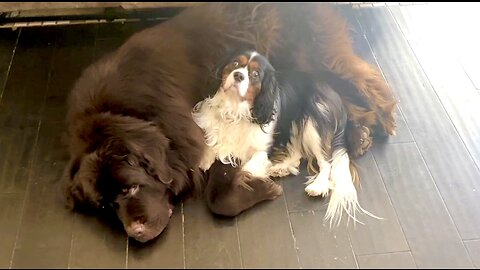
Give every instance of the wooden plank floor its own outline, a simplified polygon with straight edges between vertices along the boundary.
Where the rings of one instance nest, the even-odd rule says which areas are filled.
[[[110,227],[94,217],[68,212],[61,203],[57,183],[68,157],[61,143],[60,133],[64,130],[65,99],[70,88],[86,66],[119,46],[133,33],[153,23],[138,23],[29,28],[18,30],[0,29],[0,268],[332,268],[480,268],[480,65],[478,29],[480,5],[470,4],[449,5],[428,4],[422,5],[350,9],[346,4],[338,8],[351,25],[355,50],[365,60],[379,67],[399,99],[397,136],[375,144],[373,150],[357,160],[363,181],[359,193],[361,206],[383,219],[360,216],[363,225],[344,222],[337,228],[330,229],[323,219],[327,200],[307,197],[304,191],[304,174],[280,180],[286,193],[274,201],[263,203],[235,218],[223,218],[212,215],[201,199],[186,201],[177,208],[167,230],[157,239],[145,245],[129,240],[123,231]]]

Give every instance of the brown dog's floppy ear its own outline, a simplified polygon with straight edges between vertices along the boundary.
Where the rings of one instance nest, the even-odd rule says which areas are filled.
[[[157,153],[156,158],[161,160],[155,160],[147,154],[142,155],[139,159],[139,164],[145,171],[148,174],[157,180],[162,182],[164,184],[168,185],[172,183],[172,179],[170,175],[170,168],[166,167],[165,157],[164,153]]]
[[[97,116],[91,126],[92,137],[98,134],[102,134],[101,140],[104,149],[98,150],[111,156],[115,155],[122,158],[126,157],[126,160],[130,166],[143,168],[147,173],[156,179],[167,184],[171,182],[170,169],[167,165],[168,163],[165,151],[169,146],[169,141],[159,128],[154,123],[133,117],[117,115],[113,115],[109,113],[104,113]]]
[[[99,209],[101,196],[97,190],[97,181],[100,169],[100,159],[95,151],[81,158],[73,158],[67,167],[65,183],[66,201],[67,207],[71,209],[83,205],[89,205]]]
[[[143,168],[147,174],[148,174],[158,181],[168,185],[172,183],[171,169],[168,165],[168,163],[166,151],[170,145],[168,140],[155,125],[146,123],[142,125],[136,125],[135,133],[131,133],[137,136],[129,138],[124,137],[124,143],[130,153],[127,158],[128,163],[133,167],[137,166]]]

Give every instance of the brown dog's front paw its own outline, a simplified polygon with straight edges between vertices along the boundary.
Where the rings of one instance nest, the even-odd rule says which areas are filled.
[[[354,124],[350,122],[347,127],[347,134],[346,132],[347,140],[347,147],[350,155],[355,158],[363,155],[372,147],[373,143],[373,138],[371,132],[369,128],[363,125],[358,124]]]
[[[372,145],[372,137],[370,134],[370,129],[364,126],[361,125],[357,127],[357,132],[361,133],[360,134],[360,138],[359,143],[360,141],[360,146],[364,154]]]
[[[389,135],[394,136],[396,135],[396,131],[397,125],[395,118],[395,114],[392,113],[391,115],[390,113],[386,119],[386,122],[384,126],[385,132]]]
[[[270,178],[262,178],[253,176],[249,173],[241,171],[237,173],[233,183],[239,188],[243,189],[250,192],[247,196],[241,191],[236,193],[237,195],[245,198],[247,197],[251,197],[255,203],[265,200],[270,200],[274,199],[283,194],[283,190],[282,186],[276,183]]]
[[[283,194],[283,190],[282,186],[270,180],[266,188],[267,192],[266,191],[267,196],[266,197],[271,200],[275,199],[281,195]]]
[[[205,192],[207,203],[211,211],[217,214],[228,216],[235,216],[261,202],[267,200],[272,200],[283,194],[283,190],[281,186],[268,178],[253,177],[250,173],[242,171],[240,168],[219,162],[215,162],[210,169],[207,186]]]
[[[384,122],[379,124],[374,127],[373,131],[373,135],[376,137],[382,137],[395,136],[396,134],[397,123],[396,122],[395,117],[392,113],[392,115],[388,115],[388,117],[384,118]]]
[[[390,102],[385,104],[380,108],[381,110],[381,117],[378,118],[381,120],[381,126],[383,129],[379,135],[389,136],[389,135],[393,136],[396,135],[396,130],[397,126],[396,121],[396,108],[397,102],[398,101],[394,100]]]

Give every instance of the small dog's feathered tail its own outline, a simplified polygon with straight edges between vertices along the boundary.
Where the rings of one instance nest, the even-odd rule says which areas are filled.
[[[327,76],[330,80],[317,83],[317,95],[314,100],[315,106],[312,105],[309,113],[313,118],[317,124],[317,131],[321,138],[328,138],[322,142],[324,153],[330,157],[329,163],[331,163],[329,181],[332,192],[330,198],[326,214],[325,219],[330,221],[330,227],[335,222],[338,226],[342,217],[343,211],[355,221],[360,223],[356,217],[356,212],[361,212],[373,217],[378,218],[361,207],[358,201],[357,192],[355,185],[359,180],[359,176],[357,168],[351,160],[347,148],[346,134],[347,122],[347,112],[339,95],[331,86],[332,81],[331,77]]]
[[[315,76],[301,72],[283,72],[279,71],[282,88],[281,95],[280,117],[276,129],[275,145],[281,148],[290,145],[308,159],[308,169],[316,174],[307,183],[306,192],[311,196],[324,196],[332,190],[329,204],[325,218],[330,221],[331,226],[333,222],[340,223],[344,211],[357,222],[356,215],[357,210],[371,216],[376,217],[362,208],[358,202],[357,191],[354,184],[359,181],[359,175],[355,165],[351,160],[347,148],[347,125],[348,117],[345,105],[337,90],[347,91],[356,86],[334,74],[326,71]],[[295,146],[291,144],[299,140]],[[297,126],[299,130],[293,133]],[[352,93],[358,91],[352,89]]]
[[[330,227],[334,221],[338,224],[340,223],[342,216],[342,210],[356,222],[362,223],[356,219],[356,212],[361,212],[373,217],[378,218],[361,207],[358,201],[357,195],[357,191],[354,184],[359,182],[359,176],[358,171],[355,165],[350,159],[346,146],[346,140],[345,133],[347,118],[346,113],[342,113],[337,121],[335,133],[332,142],[332,153],[330,179],[333,189],[329,202],[325,218],[330,221]]]

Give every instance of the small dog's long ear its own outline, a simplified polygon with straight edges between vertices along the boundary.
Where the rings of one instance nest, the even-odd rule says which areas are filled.
[[[66,197],[66,203],[68,208],[71,209],[75,208],[79,206],[84,206],[88,205],[98,209],[100,206],[101,196],[97,189],[97,182],[100,171],[100,160],[96,152],[93,152],[81,158],[73,158],[70,160],[65,172],[64,178],[64,185]]]
[[[267,70],[262,81],[260,93],[256,97],[252,109],[252,114],[256,123],[263,125],[267,124],[272,121],[275,113],[275,103],[277,99],[279,92],[278,83],[277,83],[274,70]]]

